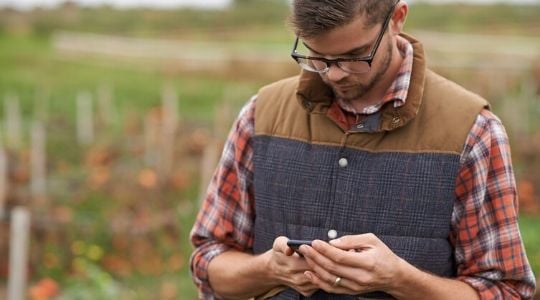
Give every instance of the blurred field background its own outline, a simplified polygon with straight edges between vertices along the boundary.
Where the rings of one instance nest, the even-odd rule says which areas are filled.
[[[31,213],[30,247],[28,268],[28,299],[196,299],[196,292],[189,275],[188,260],[191,250],[188,235],[198,209],[200,195],[206,186],[229,128],[240,107],[263,85],[277,79],[298,73],[298,67],[289,56],[293,36],[286,24],[287,2],[275,0],[237,0],[228,8],[217,10],[177,9],[165,10],[136,8],[120,10],[110,6],[80,7],[69,1],[56,8],[36,8],[26,12],[3,7],[0,11],[0,125],[1,131],[0,172],[0,204],[5,212],[0,222],[0,300],[6,295],[10,233],[9,212],[15,207],[26,207]],[[536,275],[540,275],[540,21],[540,6],[483,5],[477,6],[458,4],[434,5],[415,3],[411,8],[406,30],[425,42],[430,67],[487,98],[505,124],[511,139],[514,163],[520,195],[520,223],[528,256]]]

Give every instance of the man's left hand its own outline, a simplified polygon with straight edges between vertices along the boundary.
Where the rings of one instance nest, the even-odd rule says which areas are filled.
[[[381,240],[373,234],[344,236],[329,243],[318,240],[313,241],[312,246],[301,246],[300,251],[304,256],[313,271],[305,271],[305,276],[322,289],[330,293],[355,295],[375,291],[384,291],[390,293],[399,281],[405,261],[392,252]]]

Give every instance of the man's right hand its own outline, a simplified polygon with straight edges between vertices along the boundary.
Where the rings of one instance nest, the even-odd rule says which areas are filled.
[[[288,239],[284,237],[277,237],[274,242],[272,248],[260,255],[255,255],[233,249],[228,250],[213,258],[208,264],[208,280],[213,293],[221,298],[232,299],[248,299],[254,297],[258,299],[264,299],[271,295],[274,295],[289,287],[308,297],[320,289],[303,274],[307,271],[312,271],[304,258],[300,256],[287,246]]]
[[[283,285],[287,286],[295,290],[304,296],[310,296],[318,290],[319,288],[308,279],[304,274],[304,272],[311,269],[304,258],[300,256],[292,249],[287,244],[288,238],[282,236],[277,238],[276,238],[273,244],[273,248],[266,253],[269,257],[269,271],[271,272],[271,276],[277,280]]]

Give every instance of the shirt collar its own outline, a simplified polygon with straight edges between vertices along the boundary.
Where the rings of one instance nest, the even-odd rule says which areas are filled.
[[[413,46],[412,71],[410,75],[410,83],[407,91],[406,100],[401,107],[394,107],[391,105],[384,105],[379,112],[381,114],[380,125],[378,131],[390,131],[404,126],[416,116],[422,103],[425,77],[427,72],[423,47],[421,43],[413,37],[403,33],[399,35],[404,38]],[[302,70],[297,82],[296,97],[300,105],[310,113],[315,114],[325,114],[335,99],[332,89],[325,84],[319,74],[312,72]]]
[[[358,111],[347,101],[341,99],[337,99],[338,105],[345,111],[355,114],[373,114],[379,111],[383,105],[389,102],[394,102],[394,107],[400,107],[404,105],[407,97],[411,77],[413,61],[413,46],[408,40],[398,35],[397,40],[397,46],[404,59],[403,60],[396,78],[388,89],[385,95],[381,101],[375,104],[366,107],[360,111]]]

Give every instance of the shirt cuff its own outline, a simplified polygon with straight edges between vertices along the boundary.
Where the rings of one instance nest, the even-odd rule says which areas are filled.
[[[515,299],[522,299],[518,292],[514,290],[509,286],[507,287],[505,283],[500,281],[494,282],[488,279],[477,277],[462,276],[457,279],[468,284],[477,291],[477,292],[481,300],[502,299],[508,300]]]
[[[215,242],[213,242],[200,247],[196,249],[192,255],[190,263],[192,276],[195,283],[198,289],[199,293],[199,299],[218,299],[211,287],[209,281],[208,270],[208,266],[211,260],[217,256],[231,249],[229,246]]]

